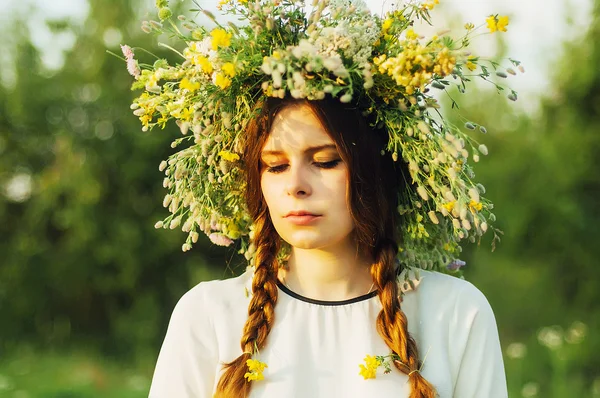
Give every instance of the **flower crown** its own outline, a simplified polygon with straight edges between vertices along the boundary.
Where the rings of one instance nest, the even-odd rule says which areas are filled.
[[[477,241],[488,229],[494,232],[493,245],[501,232],[490,225],[495,219],[492,203],[484,197],[484,186],[474,181],[474,173],[467,161],[470,155],[475,162],[488,152],[486,147],[446,120],[438,111],[439,103],[431,94],[431,88],[447,92],[454,85],[462,94],[471,77],[479,77],[493,84],[500,93],[505,88],[490,79],[517,73],[511,68],[503,68],[496,62],[471,55],[466,49],[477,27],[466,23],[464,35],[456,40],[444,33],[426,39],[415,32],[414,24],[418,19],[430,23],[430,11],[439,0],[408,3],[380,17],[371,13],[361,0],[314,0],[310,16],[304,12],[304,0],[221,0],[218,9],[248,22],[244,25],[220,24],[212,13],[199,7],[193,12],[202,13],[215,23],[216,27],[209,30],[184,16],[174,19],[166,0],[157,0],[159,21],[144,21],[142,29],[149,33],[169,33],[186,43],[182,52],[170,47],[182,60],[175,66],[160,58],[152,65],[138,64],[131,47],[122,46],[129,72],[136,78],[131,88],[145,91],[132,104],[133,113],[140,118],[144,132],[157,126],[162,128],[173,118],[183,134],[170,145],[183,148],[161,163],[159,169],[165,172],[163,186],[169,190],[162,203],[172,213],[154,226],[173,229],[180,227],[188,236],[181,249],[190,250],[202,230],[214,244],[227,246],[240,239],[240,252],[250,261],[256,248],[252,245],[253,225],[244,203],[245,182],[241,159],[244,131],[249,121],[256,116],[255,105],[266,97],[320,99],[330,96],[344,103],[354,103],[378,127],[384,127],[390,135],[386,150],[381,154],[407,163],[413,185],[400,198],[398,210],[401,218],[399,261],[406,266],[426,269],[455,270],[465,264],[457,259],[463,240]],[[487,20],[488,31],[505,31],[509,18],[492,15]],[[466,121],[464,129],[486,132],[485,127]],[[511,65],[523,71],[518,61],[510,59]],[[516,100],[516,93],[510,89],[509,99]],[[189,33],[183,34],[176,19]]]

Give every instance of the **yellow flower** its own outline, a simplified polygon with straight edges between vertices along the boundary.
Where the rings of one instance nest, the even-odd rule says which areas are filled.
[[[168,120],[168,117],[166,115],[162,115],[161,113],[161,117],[157,120],[157,124],[162,128],[160,129],[164,129],[165,126]]]
[[[239,160],[239,155],[228,151],[221,151],[218,153],[218,157],[219,156],[225,160],[231,162],[235,162],[233,161]]]
[[[212,38],[211,45],[213,50],[217,50],[220,47],[226,47],[230,46],[232,34],[227,32],[221,28],[215,28],[211,33]]]
[[[272,55],[272,58],[276,60],[278,60],[282,59],[282,55],[280,51],[276,50],[275,50]],[[268,59],[268,57],[263,57],[266,58]]]
[[[193,63],[196,65],[200,65],[204,73],[211,74],[213,71],[213,66],[207,57],[200,55],[197,56],[193,58]]]
[[[200,83],[196,82],[192,83],[188,78],[183,78],[180,83],[180,88],[189,90],[190,92],[194,92],[200,88]]]
[[[482,208],[482,204],[473,200],[472,199],[469,203],[469,205],[470,209],[474,212],[475,211],[480,211]]]
[[[217,6],[217,9],[221,10],[223,6],[227,5],[232,2],[230,1],[232,0],[220,0]]]
[[[185,121],[191,121],[193,117],[195,112],[193,108],[191,107],[187,107],[189,108],[184,108],[182,112],[181,113],[181,119]]]
[[[234,77],[236,73],[235,72],[235,67],[233,63],[229,62],[223,64],[222,68],[221,68],[223,72],[231,77]]]
[[[492,15],[486,19],[487,27],[489,29],[490,33],[493,33],[497,31],[497,24],[496,17]]]
[[[148,125],[152,120],[152,116],[148,114],[144,114],[139,118],[143,126],[148,127]]]
[[[414,31],[413,29],[408,29],[406,33],[406,38],[409,40],[414,40],[418,38],[418,36]]]
[[[248,359],[246,362],[249,372],[246,372],[244,376],[248,381],[259,380],[264,380],[264,376],[263,373],[264,369],[268,367],[265,363],[259,361],[254,359]]]
[[[506,27],[509,23],[509,17],[507,16],[500,16],[497,23],[497,29],[500,31],[505,32],[507,31]]]
[[[435,5],[439,4],[439,0],[435,0],[431,1],[425,2],[422,4],[422,8],[425,9],[432,10],[435,6]]]
[[[362,364],[358,365],[360,369],[359,374],[361,376],[365,379],[375,379],[376,377],[377,368],[381,365],[381,361],[374,356],[367,355],[364,359],[366,366]]]
[[[393,20],[389,18],[388,18],[383,22],[382,27],[382,32],[383,34],[387,33],[387,32],[391,26],[393,22]]]
[[[231,80],[221,73],[217,73],[215,79],[215,85],[216,85],[222,89],[225,89],[231,85]]]
[[[455,201],[451,201],[451,202],[446,203],[442,205],[449,213],[453,211],[456,202]]]
[[[473,56],[469,56],[465,65],[470,71],[474,71],[476,69],[477,65],[470,60],[477,58]]]
[[[494,15],[490,15],[486,20],[488,29],[489,29],[491,34],[492,33],[498,31],[507,32],[506,27],[509,23],[509,19],[508,16],[502,16],[498,18],[498,17]]]
[[[470,31],[474,29],[475,27],[473,23],[466,23],[464,26],[464,28],[468,31]]]

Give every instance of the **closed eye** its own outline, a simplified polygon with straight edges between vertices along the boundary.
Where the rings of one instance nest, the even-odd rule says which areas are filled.
[[[341,161],[341,159],[331,161],[323,162],[312,162],[317,168],[326,169],[332,169],[336,167]],[[271,173],[275,174],[280,173],[285,171],[290,166],[287,164],[280,164],[282,165],[271,166],[266,168],[265,171]]]
[[[283,164],[281,165],[274,166],[270,167],[267,167],[265,171],[270,173],[274,173],[275,174],[283,172],[288,166],[287,164]]]
[[[325,162],[316,162],[314,163],[317,167],[325,169],[331,169],[336,167],[341,161],[342,160],[338,159],[336,160]]]

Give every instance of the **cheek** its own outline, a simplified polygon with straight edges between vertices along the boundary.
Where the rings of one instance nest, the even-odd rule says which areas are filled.
[[[277,187],[277,182],[272,177],[265,173],[263,173],[261,177],[261,190],[268,207],[277,202],[274,198]]]

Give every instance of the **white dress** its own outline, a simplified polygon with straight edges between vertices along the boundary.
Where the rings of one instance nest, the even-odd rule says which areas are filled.
[[[410,388],[407,376],[394,369],[388,375],[380,368],[375,379],[365,379],[359,375],[359,366],[367,355],[388,355],[390,351],[376,331],[376,318],[381,308],[376,292],[342,302],[318,301],[299,296],[280,284],[275,311],[276,320],[268,339],[258,358],[269,366],[264,370],[264,380],[253,382],[250,397],[255,398],[409,397]],[[507,398],[507,389],[499,339],[493,312],[483,294],[469,282],[439,273],[422,271],[415,289],[406,291],[402,307],[408,319],[408,328],[418,345],[421,359],[425,358],[422,375],[436,387],[440,398]],[[251,274],[247,272],[235,278],[200,283],[183,296],[174,309],[158,359],[150,391],[150,398],[212,398],[223,363],[231,361],[241,354],[240,341],[250,299],[246,292],[251,290]]]

